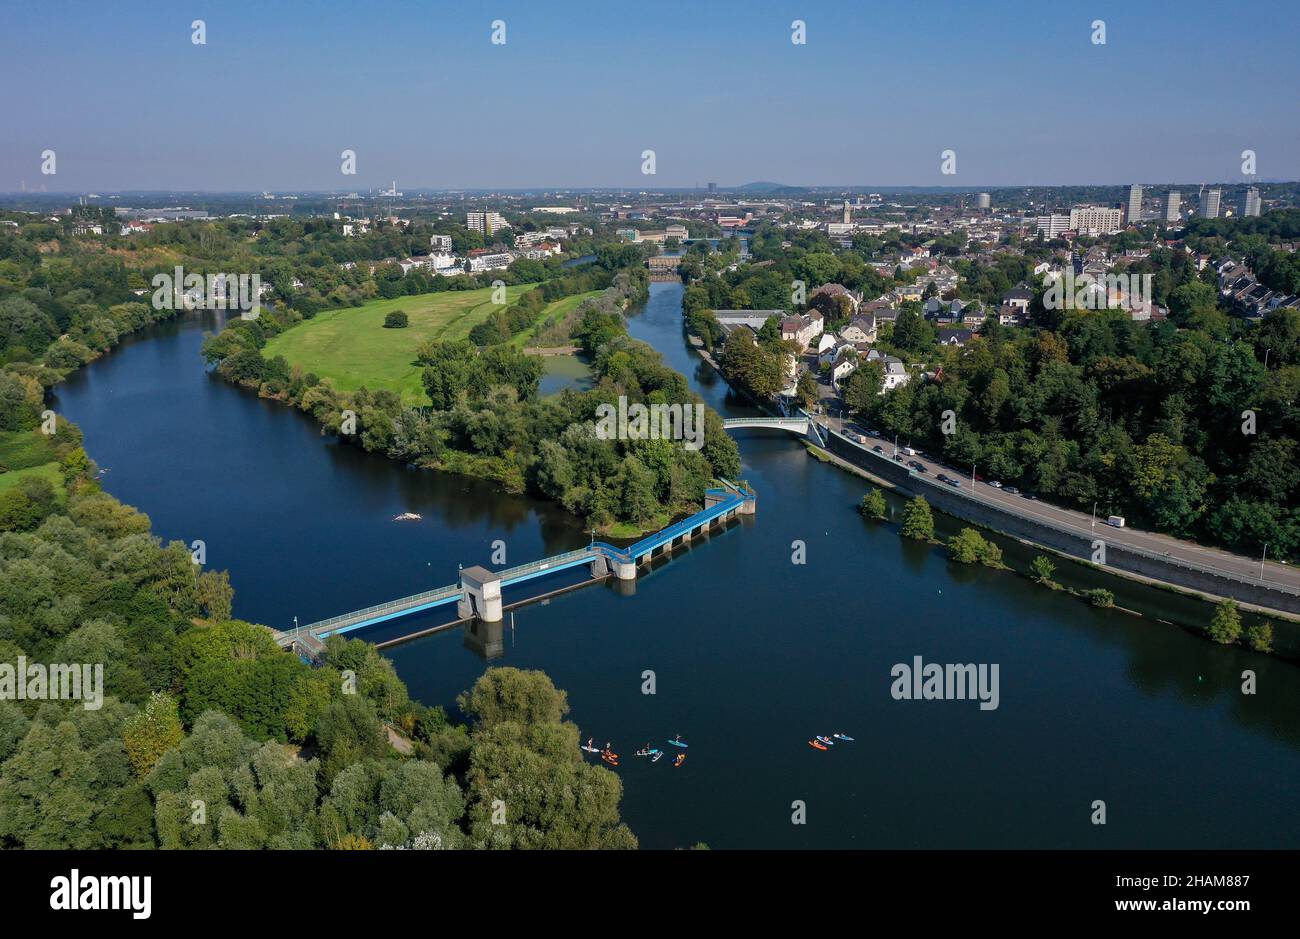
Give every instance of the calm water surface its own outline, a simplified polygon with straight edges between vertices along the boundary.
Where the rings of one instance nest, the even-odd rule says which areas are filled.
[[[781,432],[745,431],[739,439],[746,477],[759,492],[758,514],[660,563],[629,590],[599,584],[522,610],[500,630],[437,635],[388,650],[414,697],[447,706],[490,662],[545,670],[565,690],[582,732],[623,752],[624,816],[645,846],[783,847],[1293,847],[1300,844],[1295,781],[1300,775],[1300,668],[1268,657],[1221,648],[1152,618],[1096,609],[1007,573],[957,568],[937,549],[900,541],[893,524],[867,524],[853,511],[868,484],[815,460]],[[200,315],[142,333],[59,388],[56,406],[82,427],[108,490],[148,513],[161,538],[206,541],[209,565],[231,570],[238,617],[283,628],[454,581],[458,564],[488,564],[494,539],[505,541],[510,565],[575,547],[588,540],[579,522],[553,506],[459,477],[412,470],[322,437],[309,417],[225,384],[204,372],[198,345],[217,322]],[[632,334],[651,343],[725,416],[750,413],[684,342],[678,284],[653,284],[650,301],[629,319]],[[985,712],[972,701],[894,701],[889,669],[918,655],[927,662],[999,664],[1000,708]],[[1183,623],[1206,616],[1204,605],[1111,580],[1120,605]],[[692,745],[683,768],[636,759],[632,751],[678,733]],[[808,747],[808,738],[839,731],[857,738],[826,753]],[[1243,669],[1258,673],[1258,695],[1238,693]],[[1007,561],[1022,568],[1033,554],[1008,543]],[[1106,801],[1107,825],[1090,825],[1091,803]],[[807,825],[790,824],[795,799],[807,805]],[[646,669],[655,671],[657,694],[641,694]],[[805,543],[807,564],[791,563],[795,540]],[[393,523],[403,510],[422,513],[421,523]]]

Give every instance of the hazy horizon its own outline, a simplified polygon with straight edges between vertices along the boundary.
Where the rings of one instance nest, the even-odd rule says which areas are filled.
[[[691,3],[669,0],[646,10],[622,9],[584,0],[540,6],[509,1],[463,10],[384,0],[356,9],[276,6],[245,0],[182,11],[156,0],[109,8],[85,1],[10,10],[0,57],[11,99],[0,154],[0,193],[99,193],[362,192],[396,183],[401,191],[685,190],[769,180],[794,188],[850,189],[941,188],[958,190],[1127,184],[1151,179],[1188,180],[1168,186],[1257,181],[1241,175],[1241,151],[1257,153],[1259,182],[1300,179],[1300,107],[1293,96],[1266,93],[1300,84],[1300,67],[1287,42],[1300,30],[1300,6],[1275,0],[1189,0],[1170,12],[1106,0],[1069,10],[1021,0],[993,5],[882,3]],[[956,151],[956,176],[939,172],[943,151]],[[643,150],[655,150],[656,175],[641,174]],[[343,150],[356,153],[356,175],[340,173]],[[40,173],[45,150],[58,155],[55,176]],[[1106,45],[1092,43],[1092,21],[1106,21]],[[806,45],[790,42],[795,18],[806,23]],[[492,22],[506,21],[504,45],[491,42]],[[204,20],[206,44],[192,43],[194,19]]]

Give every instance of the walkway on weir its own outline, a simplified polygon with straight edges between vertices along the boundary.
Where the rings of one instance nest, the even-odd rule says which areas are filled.
[[[755,514],[757,496],[748,487],[723,481],[726,487],[706,490],[705,509],[623,548],[596,541],[589,546],[495,572],[477,566],[463,569],[459,582],[350,612],[276,634],[277,641],[314,657],[327,637],[457,602],[459,619],[477,617],[489,623],[501,620],[501,589],[582,565],[590,565],[593,578],[613,575],[622,580],[636,579],[638,565],[649,560],[659,549],[669,550],[675,541],[687,542],[710,526],[743,514]]]

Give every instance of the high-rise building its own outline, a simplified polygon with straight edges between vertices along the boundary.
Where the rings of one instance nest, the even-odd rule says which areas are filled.
[[[1128,198],[1127,219],[1129,223],[1135,223],[1141,221],[1142,215],[1143,186],[1139,184],[1134,184],[1130,186]]]
[[[507,227],[507,223],[501,215],[495,212],[468,212],[466,218],[466,227],[471,230],[477,231],[486,235],[490,235],[500,228]]]
[[[1123,226],[1123,209],[1092,205],[1081,205],[1071,209],[1069,223],[1071,229],[1082,234],[1107,234],[1121,230]]]
[[[979,209],[988,210],[991,206],[991,197],[989,193],[985,192],[977,193],[977,206]]]
[[[1164,217],[1166,222],[1176,222],[1180,221],[1181,201],[1181,194],[1177,191],[1170,191],[1166,197]]]
[[[1219,218],[1220,210],[1221,190],[1216,188],[1212,188],[1204,191],[1202,199],[1201,212],[1203,218]]]
[[[1259,189],[1251,185],[1245,192],[1242,199],[1241,215],[1244,217],[1253,216],[1259,216],[1261,213],[1261,203]]]
[[[717,190],[717,182],[709,182],[707,185],[707,189],[709,193],[715,193]]]
[[[1038,216],[1036,220],[1037,231],[1049,239],[1057,237],[1070,229],[1071,215],[1053,213],[1048,215]]]
[[[847,225],[851,224],[852,211],[849,200],[845,199],[843,202],[842,211],[842,224]]]

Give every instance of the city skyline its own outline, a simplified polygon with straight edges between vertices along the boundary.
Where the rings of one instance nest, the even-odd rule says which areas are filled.
[[[78,30],[66,29],[66,15],[35,7],[11,12],[4,58],[10,85],[27,91],[8,108],[11,132],[0,146],[0,191],[272,191],[363,191],[397,182],[409,190],[702,189],[712,180],[725,189],[765,180],[793,187],[935,187],[973,189],[1058,185],[1127,185],[1138,179],[1167,179],[1173,184],[1256,182],[1240,173],[1243,149],[1258,154],[1258,181],[1300,178],[1300,140],[1295,102],[1278,95],[1239,103],[1247,88],[1294,84],[1300,73],[1283,40],[1300,26],[1300,12],[1279,2],[1248,2],[1232,8],[1243,24],[1267,19],[1274,28],[1223,33],[1213,57],[1199,64],[1194,93],[1175,80],[1182,43],[1199,41],[1205,19],[1222,11],[1218,3],[1187,3],[1176,18],[1107,1],[1067,17],[1023,3],[987,10],[944,4],[941,18],[919,19],[907,4],[814,6],[806,11],[771,3],[700,8],[670,1],[636,22],[592,4],[570,3],[543,11],[512,3],[470,11],[438,10],[397,2],[377,5],[369,18],[324,8],[303,19],[296,11],[246,3],[183,15],[156,2],[110,11],[73,3]],[[356,152],[356,175],[340,173],[343,150]],[[57,174],[40,174],[44,151],[57,153]],[[792,23],[802,16],[807,43],[793,44]],[[641,174],[645,150],[655,151],[656,174]],[[955,150],[956,175],[941,173],[942,156]],[[492,44],[492,22],[505,21],[504,45]],[[1093,44],[1094,20],[1105,21],[1106,43]],[[203,18],[205,45],[193,44],[194,19]]]

